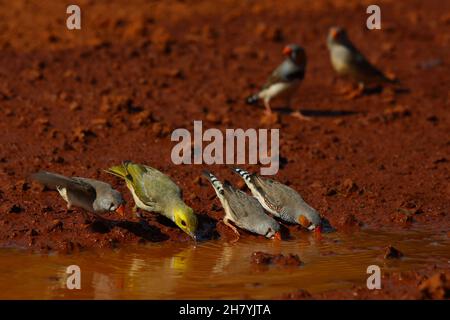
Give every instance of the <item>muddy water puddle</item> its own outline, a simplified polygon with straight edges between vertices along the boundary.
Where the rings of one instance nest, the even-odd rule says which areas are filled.
[[[244,298],[265,299],[278,297],[284,293],[305,289],[312,293],[348,288],[354,285],[364,286],[367,278],[366,270],[369,265],[379,265],[382,272],[416,270],[429,265],[447,266],[450,259],[450,240],[445,230],[437,232],[419,229],[397,232],[383,232],[368,230],[346,233],[337,232],[324,234],[319,238],[310,234],[301,234],[295,239],[281,242],[264,240],[242,239],[235,243],[220,241],[209,241],[196,244],[188,243],[161,243],[129,247],[113,250],[90,250],[72,255],[56,254],[33,254],[27,251],[12,249],[0,249],[0,299],[173,299]],[[291,267],[275,265],[263,266],[251,264],[251,254],[256,251],[277,254],[297,254],[303,262],[302,266]],[[81,270],[81,290],[66,290],[66,268],[70,265],[78,265]],[[385,247],[391,244],[405,254],[401,259],[383,259]]]

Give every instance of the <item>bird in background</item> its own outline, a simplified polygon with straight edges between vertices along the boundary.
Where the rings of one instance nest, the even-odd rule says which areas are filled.
[[[232,168],[233,172],[241,176],[249,188],[253,195],[261,204],[266,210],[275,216],[287,222],[301,225],[309,230],[321,231],[322,220],[317,211],[305,202],[298,192],[288,186],[274,180],[263,178],[254,173],[252,174],[239,168]]]
[[[329,50],[331,63],[333,68],[338,75],[348,77],[358,83],[359,91],[362,92],[365,86],[373,84],[393,83],[397,81],[388,78],[379,70],[368,61],[364,56],[353,44],[350,40],[345,29],[341,27],[332,27],[329,31],[327,39],[327,46]]]
[[[120,192],[112,188],[110,184],[97,180],[79,177],[68,177],[55,173],[45,171],[41,171],[31,175],[31,178],[52,190],[56,190],[67,203],[68,210],[73,206],[82,208],[89,212],[94,213],[97,217],[102,218],[98,214],[110,211],[114,211],[123,216],[124,212],[124,201]]]
[[[302,47],[296,44],[289,44],[284,48],[283,53],[286,57],[286,58],[272,73],[260,91],[248,97],[246,102],[249,104],[255,104],[257,101],[262,100],[268,114],[272,113],[271,102],[272,100],[277,99],[284,100],[287,107],[290,107],[292,96],[298,88],[305,75],[307,59],[305,51]],[[309,118],[302,115],[300,111],[292,112],[293,116],[303,120],[309,120]]]
[[[226,181],[222,184],[213,174],[205,170],[203,174],[209,181],[213,187],[225,211],[223,222],[235,232],[239,238],[239,233],[236,228],[231,222],[232,222],[238,227],[263,236],[270,239],[281,239],[280,231],[280,225],[271,217],[265,214],[263,209],[257,200],[253,197],[248,195],[240,190],[236,189]]]
[[[133,210],[138,217],[141,217],[137,212],[137,207],[146,211],[159,213],[173,221],[178,227],[193,238],[196,239],[197,222],[197,218],[192,209],[183,202],[181,189],[168,176],[158,170],[146,165],[136,164],[130,161],[125,161],[120,165],[111,167],[105,171],[118,177],[124,179],[128,188],[131,192],[136,205]]]

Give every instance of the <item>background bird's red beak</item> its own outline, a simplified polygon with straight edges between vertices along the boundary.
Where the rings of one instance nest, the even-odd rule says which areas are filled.
[[[322,227],[320,226],[316,226],[314,230],[316,234],[321,234],[322,232]]]
[[[292,53],[292,49],[290,47],[286,46],[283,50],[283,54],[288,56]]]
[[[334,39],[336,39],[338,35],[338,30],[336,29],[332,29],[331,32],[331,37]]]
[[[121,205],[115,210],[118,214],[119,212],[119,215],[123,217],[125,212],[125,208],[124,205]]]
[[[281,235],[281,233],[280,232],[276,232],[274,236],[274,239],[278,240],[282,240]]]

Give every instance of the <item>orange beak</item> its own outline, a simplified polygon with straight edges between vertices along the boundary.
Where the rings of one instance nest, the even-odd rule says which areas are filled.
[[[274,236],[274,239],[281,241],[282,240],[281,235],[281,233],[280,232],[276,232]]]
[[[314,230],[315,233],[317,234],[321,234],[322,232],[322,227],[321,226],[317,226]]]
[[[292,53],[292,49],[290,47],[286,46],[283,50],[283,54],[287,56],[288,56]]]
[[[335,39],[336,39],[338,34],[338,30],[336,28],[332,28],[334,29],[331,29],[330,33],[332,38]]]
[[[115,211],[122,217],[124,217],[125,209],[124,205],[120,205]]]

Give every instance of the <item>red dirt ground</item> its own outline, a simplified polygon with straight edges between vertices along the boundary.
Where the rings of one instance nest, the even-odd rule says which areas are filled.
[[[276,178],[291,185],[338,230],[366,226],[377,229],[387,225],[400,229],[425,223],[448,229],[450,209],[450,87],[450,3],[439,1],[379,1],[382,11],[382,31],[370,31],[365,28],[367,2],[331,1],[220,1],[167,1],[155,3],[144,1],[91,1],[77,1],[82,10],[82,31],[68,31],[65,26],[65,3],[57,1],[9,1],[0,4],[0,180],[0,243],[3,247],[16,246],[42,251],[55,250],[66,252],[91,247],[112,247],[149,241],[190,241],[186,235],[163,219],[149,215],[150,231],[143,230],[128,209],[127,221],[112,229],[84,218],[78,209],[68,214],[64,203],[56,193],[42,192],[42,188],[26,180],[29,174],[40,169],[101,179],[109,182],[123,192],[130,208],[133,202],[123,183],[105,173],[103,169],[127,159],[153,166],[170,175],[183,188],[186,201],[199,214],[203,226],[217,223],[223,212],[209,185],[201,177],[202,165],[173,165],[169,157],[174,143],[169,140],[174,128],[192,128],[194,120],[203,120],[204,128],[281,128],[281,155],[285,162]],[[349,100],[339,92],[347,83],[336,78],[330,66],[325,40],[328,28],[334,25],[345,26],[354,42],[376,65],[399,78],[405,92],[386,88],[382,92]],[[308,56],[307,74],[293,103],[314,120],[303,122],[281,112],[279,123],[267,124],[262,117],[263,109],[245,105],[244,99],[263,83],[270,72],[281,61],[283,44],[293,42],[303,44]],[[385,291],[375,298],[415,297],[419,275],[397,279],[394,275],[390,277],[392,284],[401,282],[406,294],[399,289]],[[316,297],[346,298],[366,297],[356,289],[347,294],[336,292]],[[239,180],[222,165],[210,169],[235,183]],[[208,236],[233,237],[228,229],[219,223]],[[429,276],[435,270],[424,270],[422,274]],[[289,232],[299,232],[297,227],[289,227]]]

